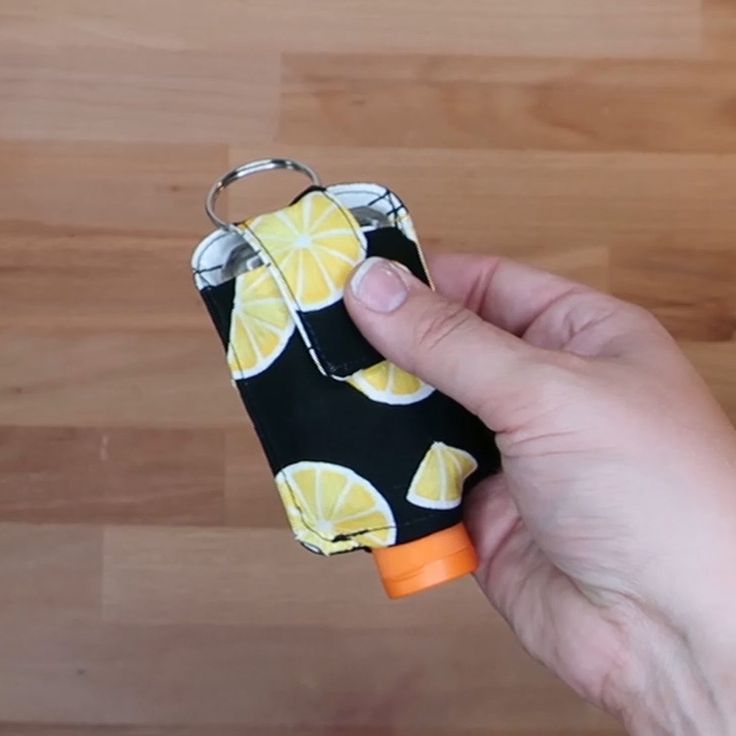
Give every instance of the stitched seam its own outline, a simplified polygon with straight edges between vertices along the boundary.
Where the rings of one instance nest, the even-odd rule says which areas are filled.
[[[334,205],[345,220],[346,223],[352,231],[354,236],[365,256],[367,247],[367,243],[365,237],[361,231],[356,229],[354,225],[354,218],[347,212],[345,207],[331,194],[325,190],[324,194]]]
[[[306,329],[305,324],[301,317],[301,311],[297,308],[298,302],[283,274],[274,262],[270,253],[254,230],[245,222],[241,226],[251,239],[251,243],[264,260],[264,265],[272,271],[273,277],[276,281],[282,298],[312,359],[320,372],[328,375],[313,347]]]
[[[348,376],[353,374],[356,370],[360,370],[364,361],[356,358],[338,363],[327,360],[324,349],[317,355],[317,359],[329,370],[330,377],[334,378],[333,373],[342,373],[347,370],[351,371]],[[310,347],[316,351],[319,340],[317,332],[307,319],[304,319],[303,324],[311,339]],[[375,363],[371,363],[369,367],[383,361],[382,357]],[[341,378],[347,376],[339,376]]]
[[[309,325],[307,320],[304,321],[305,329],[311,331],[312,344],[316,357],[326,373],[330,378],[334,378],[333,373],[338,369],[329,360],[318,333]],[[365,260],[367,249],[367,243],[363,234],[356,229],[353,223],[353,218],[348,215],[343,205],[332,195],[328,191],[322,192],[333,204],[341,215],[352,232],[362,252],[363,256],[362,260]],[[335,304],[343,300],[342,295]],[[344,286],[342,290],[344,293]]]
[[[389,530],[396,531],[398,526],[394,525],[390,525],[379,527],[365,529],[343,534],[339,534],[334,537],[326,537],[308,523],[303,510],[296,501],[295,494],[291,485],[285,475],[283,479],[289,492],[292,503],[299,513],[300,519],[306,528],[321,540],[328,543],[333,543],[343,541],[350,541],[355,537],[360,535]]]
[[[334,370],[331,363],[326,357],[326,353],[314,330],[302,316],[306,313],[281,271],[276,264],[264,242],[246,220],[241,227],[245,229],[256,242],[258,247],[266,256],[267,264],[280,274],[278,282],[288,294],[288,298],[282,293],[296,323],[307,348],[322,373],[332,378],[331,374]],[[326,191],[318,192],[326,197],[335,207],[345,220],[357,241],[365,259],[366,247],[362,233],[357,232],[342,204]]]
[[[209,281],[203,274],[216,270],[224,268],[224,263],[219,264],[221,265],[209,267],[204,269],[197,267],[193,269],[194,274],[201,276],[208,286],[215,286],[215,284]],[[199,263],[206,252],[212,248],[215,243],[219,242],[222,238],[227,236],[227,232],[224,231],[210,242],[200,255],[198,262]]]
[[[260,421],[261,408],[259,399],[251,395],[247,400],[241,393],[241,399],[250,417],[256,431],[263,446],[264,451],[269,461],[272,473],[275,473],[274,468],[278,466],[276,462],[276,454],[275,449],[278,445],[273,442],[271,434]],[[242,381],[245,385],[248,379],[237,379],[236,384]],[[288,343],[284,350],[288,348]],[[290,339],[293,339],[293,334]]]
[[[375,198],[366,204],[365,207],[370,207],[385,199],[389,202],[391,208],[388,212],[384,213],[389,219],[393,219],[393,225],[399,228],[405,236],[409,236],[400,220],[403,219],[413,223],[407,207],[398,195],[385,186],[376,184],[376,186],[383,189],[383,193],[377,196],[373,190],[363,189],[347,189],[352,186],[349,182],[341,184],[332,185],[328,190],[346,186],[346,194],[360,194],[373,195]],[[400,210],[404,210],[403,214]]]
[[[335,537],[326,537],[307,523],[304,513],[296,500],[293,488],[286,475],[282,475],[282,479],[286,486],[290,494],[292,503],[299,513],[301,521],[308,530],[325,542],[332,543],[346,540],[350,540],[359,535],[389,530],[396,531],[407,528],[437,517],[437,515],[443,513],[443,511],[436,511],[432,513],[428,513],[416,518],[401,524],[395,524],[376,527],[370,527],[350,533],[340,534]],[[459,507],[455,507],[449,511],[454,511]]]

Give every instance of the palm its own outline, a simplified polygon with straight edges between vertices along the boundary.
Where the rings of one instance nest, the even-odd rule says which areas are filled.
[[[639,728],[672,721],[670,708],[640,708],[640,702],[667,681],[661,693],[693,696],[690,706],[701,705],[731,671],[718,654],[730,635],[710,637],[713,612],[732,610],[733,571],[736,559],[732,544],[736,502],[733,489],[735,435],[732,426],[664,328],[643,310],[559,278],[510,262],[486,257],[437,254],[429,260],[440,297],[388,266],[369,270],[370,281],[356,283],[345,301],[360,330],[387,358],[457,400],[495,431],[503,471],[471,491],[466,503],[466,519],[480,556],[479,583],[530,651],[586,698]],[[691,734],[691,715],[678,706],[679,722]],[[707,676],[701,669],[700,659],[715,662]],[[679,656],[688,663],[670,672],[669,665]],[[725,720],[716,712],[713,723]]]
[[[480,484],[469,496],[465,515],[481,559],[477,579],[490,600],[508,621],[526,648],[588,700],[604,706],[607,700],[606,684],[625,645],[619,624],[625,594],[619,582],[628,576],[624,559],[620,570],[605,569],[611,558],[612,521],[601,503],[581,504],[579,497],[592,489],[596,498],[609,498],[617,489],[604,487],[606,458],[599,448],[606,444],[595,402],[561,388],[536,397],[530,393],[519,407],[515,430],[498,435],[504,466],[503,473]],[[527,292],[520,283],[515,283],[517,297],[524,295],[523,303],[503,291],[506,280],[499,279],[494,269],[479,272],[474,261],[472,275],[459,256],[435,256],[432,266],[441,292],[537,347],[594,359],[615,354],[619,337],[632,331],[626,316],[612,315],[610,301],[550,276]]]
[[[484,482],[471,493],[466,506],[466,520],[477,547],[480,560],[477,578],[486,595],[507,620],[527,650],[555,672],[585,698],[598,704],[605,703],[605,684],[608,675],[616,665],[616,657],[623,644],[619,637],[615,623],[615,615],[593,604],[570,578],[556,567],[538,545],[517,510],[506,488],[506,479],[503,474]],[[580,641],[590,642],[581,648]]]

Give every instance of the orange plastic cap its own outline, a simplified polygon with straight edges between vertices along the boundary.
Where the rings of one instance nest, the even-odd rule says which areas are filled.
[[[390,598],[397,598],[413,594],[474,572],[478,565],[477,556],[464,524],[461,523],[416,541],[392,547],[372,550],[385,590]]]

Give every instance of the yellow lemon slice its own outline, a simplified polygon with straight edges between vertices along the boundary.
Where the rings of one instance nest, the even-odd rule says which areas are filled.
[[[347,379],[348,383],[373,401],[396,405],[405,405],[420,401],[428,396],[433,392],[434,388],[388,361],[384,361],[368,368],[357,372]]]
[[[412,480],[406,499],[413,504],[424,508],[441,510],[455,508],[461,503],[464,481],[477,469],[477,462],[468,452],[447,445],[441,442],[434,442],[421,462]]]
[[[241,379],[255,375],[268,368],[283,351],[295,327],[293,320],[279,290],[278,286],[268,267],[264,266],[237,276],[227,358],[229,367],[234,378]]]
[[[302,461],[288,466],[277,474],[275,480],[296,538],[308,548],[326,555],[362,548],[382,548],[392,545],[396,538],[395,522],[389,504],[370,483],[350,469],[342,466],[323,462]]]
[[[345,284],[352,269],[363,259],[365,246],[359,226],[350,213],[338,206],[324,193],[312,192],[290,207],[280,211],[255,218],[248,226],[261,243],[282,274],[301,311],[318,310],[339,300],[342,296]]]

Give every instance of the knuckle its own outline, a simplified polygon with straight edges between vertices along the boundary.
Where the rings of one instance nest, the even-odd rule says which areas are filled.
[[[473,315],[460,305],[449,302],[442,302],[429,309],[420,319],[416,326],[414,334],[415,348],[421,353],[435,353],[439,350],[442,350],[444,345],[473,319]]]
[[[632,322],[650,330],[663,332],[664,328],[661,323],[653,313],[642,306],[631,303],[626,303],[626,312]]]
[[[651,346],[661,346],[672,344],[672,337],[664,325],[653,312],[637,304],[622,301],[621,314],[622,320],[632,338],[637,336],[641,339],[646,339]]]
[[[590,362],[581,356],[561,351],[539,352],[534,361],[520,371],[518,383],[519,393],[515,398],[519,405],[525,406],[530,416],[536,417],[562,411],[566,406],[575,402],[578,397],[588,393],[593,379]]]
[[[624,300],[608,294],[599,294],[595,293],[592,297],[588,307],[590,312],[594,315],[597,313],[604,314],[609,314],[619,320],[625,320],[631,324],[636,324],[646,327],[652,327],[660,325],[654,314],[645,308],[635,303]]]
[[[565,383],[587,372],[590,365],[589,361],[585,358],[573,352],[561,351],[545,351],[539,361],[538,370],[547,376],[550,381],[554,381],[560,383]]]
[[[653,335],[666,335],[666,329],[652,312],[641,306],[610,295],[590,291],[577,297],[575,301],[575,308],[570,311],[566,318],[566,324],[569,329],[570,334],[577,334],[593,326],[599,326],[604,323],[624,329],[629,332],[643,332]]]

